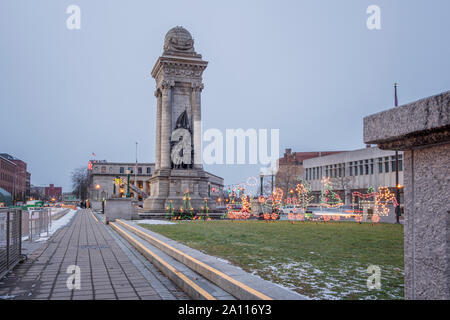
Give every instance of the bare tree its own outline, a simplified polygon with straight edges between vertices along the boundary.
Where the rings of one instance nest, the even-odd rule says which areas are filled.
[[[294,164],[289,164],[285,165],[280,165],[279,169],[276,176],[276,187],[281,188],[283,191],[284,195],[289,195],[291,189],[295,191],[295,189],[298,183],[300,183],[300,179],[302,172],[302,167]]]
[[[89,177],[87,167],[80,167],[71,172],[71,176],[73,191],[73,193],[77,195],[80,199],[86,199],[88,195]]]
[[[343,177],[340,177],[332,178],[332,183],[335,187],[337,190],[341,190],[343,191],[344,199],[343,199],[345,204],[350,201],[350,186],[351,178],[342,176]]]

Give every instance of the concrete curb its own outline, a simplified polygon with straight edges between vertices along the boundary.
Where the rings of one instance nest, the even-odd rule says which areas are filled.
[[[152,236],[121,220],[117,220],[115,221],[133,233],[147,241],[170,256],[179,261],[212,282],[238,299],[247,300],[272,300],[272,298],[250,287],[239,281],[216,269],[188,255],[160,240]]]
[[[132,245],[152,263],[164,274],[170,279],[192,298],[196,300],[216,300],[213,296],[200,287],[178,270],[167,263],[157,255],[137,241],[131,237],[121,228],[114,222],[110,222],[109,225]]]

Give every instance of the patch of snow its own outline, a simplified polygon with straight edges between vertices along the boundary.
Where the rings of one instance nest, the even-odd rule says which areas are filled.
[[[176,223],[163,220],[157,220],[145,219],[143,220],[136,220],[135,222],[138,224],[142,224],[159,225],[169,225],[176,224]]]
[[[62,217],[56,221],[52,221],[49,231],[48,236],[45,232],[45,236],[41,237],[35,241],[38,242],[47,241],[50,237],[52,235],[59,229],[65,226],[70,223],[70,222],[77,212],[77,210],[70,209],[70,211]]]
[[[7,295],[9,294],[1,296],[0,295],[0,299],[6,300],[9,299],[14,299],[15,297],[15,295]]]

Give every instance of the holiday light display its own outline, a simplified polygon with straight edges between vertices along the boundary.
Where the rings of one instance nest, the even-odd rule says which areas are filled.
[[[174,211],[173,202],[171,199],[169,202],[169,204],[166,208],[167,213],[166,215],[166,219],[173,219],[174,215]],[[170,213],[170,217],[169,215]]]
[[[373,223],[379,223],[380,219],[379,215],[378,214],[374,214],[371,219]]]
[[[374,190],[371,186],[368,190],[369,193],[365,194],[358,192],[352,192],[352,205],[355,213],[363,213],[363,204],[369,205],[372,201],[374,213],[380,216],[388,216],[390,210],[389,206],[391,203],[394,207],[398,205],[395,194],[391,192],[388,187],[379,187],[377,192],[374,192]]]
[[[298,200],[297,199],[297,204],[301,206],[303,210],[304,213],[309,204],[314,198],[314,196],[310,195],[310,191],[308,187],[306,187],[302,182],[301,184],[297,184],[296,189]]]
[[[333,187],[329,178],[323,178],[321,181],[325,189],[321,194],[320,202],[321,206],[324,206],[328,208],[337,208],[343,206],[344,204],[341,199],[339,195],[333,191]]]
[[[395,194],[389,191],[389,188],[385,187],[379,187],[378,191],[376,195],[374,210],[378,215],[386,216],[388,215],[390,210],[388,206],[390,202],[394,207],[398,206],[398,202],[397,202]]]

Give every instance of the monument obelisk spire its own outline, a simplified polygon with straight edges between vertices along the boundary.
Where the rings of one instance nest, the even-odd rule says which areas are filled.
[[[182,203],[183,196],[188,189],[190,195],[193,208],[198,210],[204,203],[204,199],[208,197],[208,176],[203,170],[202,162],[201,101],[201,96],[203,88],[202,75],[207,66],[208,62],[203,60],[201,55],[196,53],[194,49],[194,41],[190,33],[184,27],[175,27],[168,31],[165,37],[163,55],[158,58],[152,71],[152,75],[156,83],[156,135],[155,170],[150,180],[151,186],[151,195],[144,203],[144,209],[150,212],[164,212],[169,200],[177,209]]]

